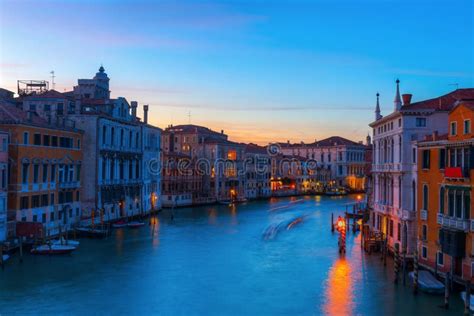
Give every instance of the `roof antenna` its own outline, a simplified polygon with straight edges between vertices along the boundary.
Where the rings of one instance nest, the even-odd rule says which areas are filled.
[[[188,124],[191,124],[191,111],[188,111]]]
[[[447,84],[450,86],[455,86],[457,91],[459,88],[459,84],[457,83],[453,83],[451,84]]]
[[[54,78],[56,77],[55,74],[54,70],[53,70],[49,73],[51,74],[52,82],[52,87],[54,91],[55,89],[55,85]]]

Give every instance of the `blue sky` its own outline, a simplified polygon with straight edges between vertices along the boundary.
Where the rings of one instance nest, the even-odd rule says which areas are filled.
[[[49,79],[49,72],[55,69],[57,90],[71,89],[77,79],[92,77],[102,62],[111,80],[112,95],[150,104],[151,121],[159,126],[188,123],[190,111],[192,123],[226,131],[233,140],[265,143],[272,141],[311,141],[338,134],[355,140],[365,139],[374,116],[375,92],[381,92],[382,115],[392,111],[396,77],[401,79],[401,93],[412,93],[415,101],[446,93],[455,88],[454,83],[462,87],[474,87],[474,6],[471,0],[438,1],[434,0],[392,1],[377,0],[271,1],[47,1],[0,1],[0,86],[14,90],[18,79]]]

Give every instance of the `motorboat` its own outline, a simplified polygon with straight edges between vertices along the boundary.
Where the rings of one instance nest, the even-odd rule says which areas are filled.
[[[54,245],[67,245],[77,247],[81,244],[80,243],[79,241],[67,239],[67,240],[63,237],[62,237],[59,239],[51,240],[51,243]]]
[[[137,228],[141,227],[145,225],[145,223],[140,221],[132,221],[128,223],[127,226],[131,228]]]
[[[76,232],[81,235],[86,237],[95,238],[103,238],[107,236],[108,232],[106,229],[97,228],[87,227],[78,227],[77,229],[76,227]]]
[[[445,289],[445,288],[444,284],[435,278],[429,271],[421,270],[419,271],[418,272],[418,288],[422,291],[427,293],[436,294],[440,294],[444,293]],[[413,271],[409,273],[409,276],[412,281],[414,280],[414,273]]]
[[[469,306],[471,311],[474,311],[474,295],[471,294],[470,297],[470,302]],[[463,290],[460,294],[461,298],[463,301],[464,303],[466,300],[466,292],[464,291]]]
[[[30,252],[32,253],[30,254],[46,255],[61,254],[68,254],[75,250],[77,248],[76,247],[68,245],[44,244],[32,248]]]
[[[126,221],[122,220],[118,221],[112,224],[112,227],[115,228],[121,228],[126,227],[128,223]]]

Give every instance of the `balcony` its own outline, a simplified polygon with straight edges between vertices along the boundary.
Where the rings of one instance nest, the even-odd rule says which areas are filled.
[[[420,215],[420,219],[423,220],[427,220],[427,215],[428,215],[426,210],[421,210]]]
[[[61,182],[59,183],[59,187],[62,189],[67,189],[76,188],[80,187],[80,182],[78,181],[72,181],[68,182]]]
[[[473,228],[473,222],[467,219],[462,219],[448,216],[443,214],[438,214],[437,217],[437,223],[445,227],[464,231],[468,231]]]

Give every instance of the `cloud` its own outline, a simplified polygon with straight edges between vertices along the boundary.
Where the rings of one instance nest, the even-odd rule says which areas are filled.
[[[263,106],[241,107],[237,106],[217,105],[191,104],[175,103],[154,104],[154,105],[160,107],[189,108],[206,109],[221,111],[242,111],[246,112],[265,111],[263,112],[272,111],[299,111],[322,110],[349,111],[372,110],[372,107],[358,106],[345,106],[323,105],[295,106]]]

